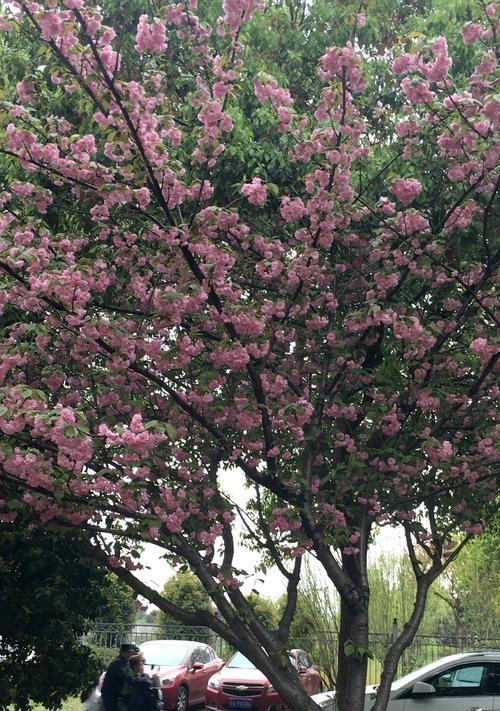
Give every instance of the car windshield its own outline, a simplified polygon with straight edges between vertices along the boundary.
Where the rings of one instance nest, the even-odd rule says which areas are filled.
[[[229,660],[226,666],[230,668],[251,669],[256,669],[255,665],[242,654],[238,652]],[[294,659],[292,655],[290,655],[289,658],[292,665],[294,664]]]
[[[238,652],[229,660],[226,666],[230,668],[251,669],[256,669],[255,665],[242,654]]]
[[[188,651],[188,646],[180,646],[146,645],[141,649],[145,656],[145,661],[146,665],[163,666],[173,666],[180,665],[185,658]]]

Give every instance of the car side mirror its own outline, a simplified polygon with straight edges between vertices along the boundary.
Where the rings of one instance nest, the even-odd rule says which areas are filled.
[[[194,662],[192,668],[193,672],[198,671],[204,668],[204,664],[202,662],[196,661],[198,662]]]
[[[425,682],[417,681],[414,685],[412,689],[412,694],[416,695],[435,694],[436,690],[434,686]]]

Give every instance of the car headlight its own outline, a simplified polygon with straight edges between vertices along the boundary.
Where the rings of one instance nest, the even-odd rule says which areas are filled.
[[[161,685],[164,686],[168,686],[174,683],[176,678],[175,676],[171,676],[173,677],[168,677],[161,680]]]
[[[271,691],[271,692],[274,691],[274,687],[273,685],[269,685],[267,690],[268,692]]]
[[[208,683],[208,687],[214,689],[219,689],[220,685],[220,683],[219,679],[215,678],[211,678]]]

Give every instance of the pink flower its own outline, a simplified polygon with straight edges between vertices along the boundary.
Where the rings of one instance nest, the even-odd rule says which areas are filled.
[[[399,74],[408,71],[414,64],[414,56],[406,53],[394,59],[393,68],[394,72]]]
[[[435,98],[435,93],[429,89],[429,85],[428,81],[415,79],[411,79],[407,75],[401,82],[401,86],[408,101],[418,104],[423,104],[431,102]]]
[[[329,80],[336,76],[343,77],[347,80],[352,91],[362,91],[366,87],[366,83],[363,77],[361,69],[361,59],[349,41],[344,48],[334,47],[328,50],[320,59],[321,66],[318,70],[320,77],[325,80]]]
[[[409,205],[420,192],[421,192],[422,188],[420,181],[413,179],[399,179],[394,182],[389,189],[391,193],[395,195],[398,199],[406,205]]]
[[[139,189],[135,193],[137,201],[142,208],[146,208],[149,204],[151,199],[149,190],[147,187],[143,187]]]
[[[288,222],[292,222],[298,220],[306,214],[306,209],[301,198],[290,199],[289,197],[283,197],[280,212],[283,218]]]
[[[267,190],[265,185],[259,177],[254,177],[251,183],[247,183],[243,185],[241,191],[251,204],[256,205],[263,205],[267,199]]]
[[[363,13],[357,13],[356,16],[356,23],[358,28],[360,28],[364,26],[366,22],[366,15]]]
[[[452,64],[452,60],[449,56],[446,38],[440,35],[432,45],[432,51],[435,57],[435,61],[422,64],[421,69],[426,78],[431,81],[440,81],[446,76]]]
[[[275,106],[287,106],[292,104],[293,102],[290,92],[286,89],[280,88],[277,82],[274,78],[270,78],[265,84],[258,80],[254,83],[254,93],[258,100],[263,104],[268,97],[272,101]]]
[[[162,52],[166,49],[167,45],[165,24],[161,22],[154,23],[148,23],[148,15],[141,15],[139,21],[137,30],[135,47],[138,52],[143,52],[147,50]]]
[[[36,100],[36,92],[34,83],[30,81],[24,81],[16,83],[16,89],[20,98],[22,102],[30,104],[35,104]]]
[[[490,344],[486,338],[482,337],[478,337],[472,341],[470,347],[473,352],[479,357],[481,361],[487,361],[497,350],[497,346]]]
[[[417,400],[417,404],[422,411],[437,411],[440,406],[440,402],[439,398],[434,396],[428,391],[422,391],[419,395]]]
[[[225,13],[224,19],[231,31],[236,32],[243,22],[248,22],[251,18],[256,9],[260,8],[261,4],[260,0],[224,0],[223,6]]]
[[[62,35],[63,33],[63,22],[60,13],[56,12],[47,12],[37,17],[41,29],[43,39],[49,40]]]
[[[466,24],[462,33],[464,44],[471,44],[481,37],[482,33],[482,27],[477,23],[470,22]]]
[[[97,152],[97,148],[95,138],[92,134],[87,134],[82,137],[74,142],[71,147],[73,152],[78,153],[80,158],[82,153],[94,154]]]
[[[11,32],[13,27],[12,25],[7,19],[4,15],[0,15],[0,30]]]
[[[420,131],[420,126],[418,122],[413,120],[401,120],[396,123],[395,128],[396,132],[400,137],[404,137],[409,136],[418,135]]]
[[[487,16],[491,18],[492,17],[496,14],[496,3],[490,3],[486,8],[486,12]]]

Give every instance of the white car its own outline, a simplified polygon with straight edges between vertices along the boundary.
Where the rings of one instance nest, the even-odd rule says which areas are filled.
[[[500,711],[500,649],[480,652],[462,653],[442,658],[396,680],[392,685],[387,711]],[[312,697],[323,711],[336,711],[335,700],[335,692],[326,692]],[[366,687],[366,698],[364,711],[369,711],[373,708],[377,685]]]

